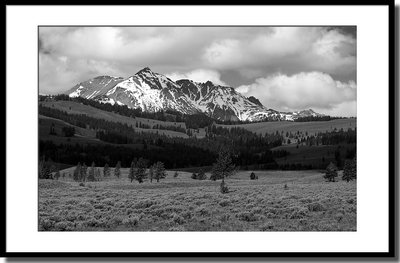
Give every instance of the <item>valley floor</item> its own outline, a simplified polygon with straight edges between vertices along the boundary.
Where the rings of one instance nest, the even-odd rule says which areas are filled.
[[[178,178],[173,177],[174,171],[168,171],[168,176],[158,183],[146,181],[140,185],[136,180],[132,184],[127,177],[128,169],[122,169],[122,177],[118,179],[112,176],[98,182],[87,182],[82,185],[68,177],[73,168],[63,171],[65,177],[58,180],[39,180],[39,231],[46,231],[356,231],[356,182],[344,182],[338,177],[339,182],[329,183],[323,179],[323,174],[317,171],[256,171],[259,180],[249,180],[250,171],[241,171],[226,181],[231,192],[223,195],[219,191],[220,181],[196,180],[190,178],[191,174],[186,172],[179,172]]]

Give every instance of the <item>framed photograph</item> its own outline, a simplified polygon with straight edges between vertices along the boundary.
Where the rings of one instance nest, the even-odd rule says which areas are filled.
[[[6,246],[2,253],[6,257],[34,256],[195,257],[395,257],[394,85],[394,3],[389,0],[369,5],[341,5],[113,6],[6,6],[6,173],[3,190],[6,194]]]

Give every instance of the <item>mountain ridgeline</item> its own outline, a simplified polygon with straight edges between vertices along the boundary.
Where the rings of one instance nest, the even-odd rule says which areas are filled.
[[[100,76],[76,85],[65,93],[70,97],[80,97],[105,103],[124,105],[132,109],[140,109],[144,112],[173,111],[188,115],[204,114],[213,119],[220,121],[244,121],[248,122],[265,121],[294,121],[300,118],[309,117],[321,117],[325,115],[315,113],[312,109],[296,112],[281,112],[271,109],[266,108],[258,99],[252,96],[248,98],[239,93],[234,88],[214,84],[210,81],[203,83],[195,82],[188,79],[182,79],[175,82],[163,75],[152,71],[147,66],[132,76],[127,78],[107,76]]]

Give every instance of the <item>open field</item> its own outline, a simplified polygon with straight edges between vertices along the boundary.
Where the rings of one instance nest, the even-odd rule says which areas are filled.
[[[190,179],[190,173],[180,171],[177,178],[172,177],[174,172],[169,171],[167,177],[158,183],[146,181],[141,185],[136,181],[130,183],[127,177],[128,168],[121,169],[123,175],[119,180],[112,176],[98,182],[86,182],[82,187],[68,176],[74,169],[73,167],[62,171],[67,176],[58,180],[39,180],[39,231],[46,231],[245,231],[356,231],[356,182],[347,183],[343,181],[332,183],[325,182],[319,171],[257,171],[258,180],[249,180],[249,172],[241,171],[226,181],[231,192],[224,194],[219,193],[219,181],[206,180],[202,181]]]
[[[266,133],[275,133],[276,131],[280,132],[283,131],[284,133],[289,132],[295,133],[297,131],[305,133],[306,132],[310,135],[320,132],[332,132],[335,128],[339,131],[342,127],[346,131],[348,128],[355,129],[357,120],[353,118],[349,119],[337,119],[329,121],[300,122],[281,121],[271,122],[263,122],[246,124],[238,125],[217,125],[224,127],[231,127],[235,126],[237,127],[241,127],[253,132],[264,135]]]
[[[46,107],[53,108],[67,112],[69,114],[84,114],[90,117],[94,118],[101,119],[112,122],[118,122],[124,124],[130,125],[137,131],[157,133],[173,137],[177,137],[188,138],[187,134],[170,130],[152,129],[144,129],[136,127],[136,123],[141,123],[152,127],[156,125],[171,126],[181,127],[186,129],[186,126],[184,122],[172,122],[141,118],[132,118],[121,115],[114,113],[105,111],[86,105],[75,102],[69,101],[54,101],[50,102],[41,102],[42,105]]]

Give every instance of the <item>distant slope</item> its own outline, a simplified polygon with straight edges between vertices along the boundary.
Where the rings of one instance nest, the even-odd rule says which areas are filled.
[[[354,129],[357,124],[357,119],[334,119],[336,120],[327,121],[305,122],[292,122],[288,121],[268,122],[251,123],[247,124],[237,125],[216,125],[228,128],[231,127],[240,127],[259,134],[272,133],[284,131],[285,132],[291,132],[293,133],[298,131],[302,132],[306,132],[310,135],[320,132],[333,131],[336,127],[339,131],[342,127],[345,131],[349,128]]]
[[[131,126],[137,131],[149,132],[153,133],[157,132],[160,134],[165,134],[166,136],[175,137],[188,138],[188,135],[184,133],[169,130],[151,129],[143,129],[135,126],[142,124],[148,125],[151,127],[158,125],[169,126],[174,126],[179,127],[186,128],[185,123],[181,122],[172,122],[141,118],[132,118],[124,116],[114,113],[100,110],[90,106],[70,101],[52,101],[50,102],[42,102],[41,104],[46,107],[53,108],[65,111],[69,114],[84,114],[90,117],[107,120],[105,121],[117,122]]]

